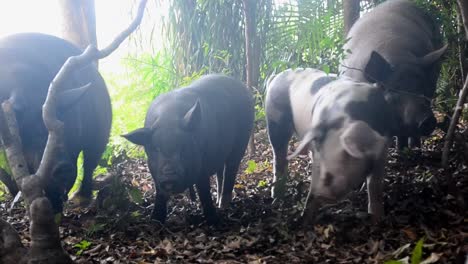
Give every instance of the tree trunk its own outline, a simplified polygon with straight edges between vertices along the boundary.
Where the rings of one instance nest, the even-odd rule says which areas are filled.
[[[89,45],[93,45],[97,47],[96,25],[95,6],[94,0],[60,0],[59,2],[61,7],[63,16],[62,31],[63,38],[71,42],[83,50]]]
[[[360,0],[343,0],[344,21],[344,32],[345,36],[346,36],[353,25],[359,18],[360,14]]]
[[[246,80],[247,86],[252,90],[253,94],[255,89],[258,86],[260,53],[258,48],[260,47],[256,30],[256,16],[257,4],[255,0],[243,0],[244,13],[245,21],[245,43],[246,65]],[[254,130],[252,130],[252,134],[250,138],[248,148],[249,154],[253,154],[255,150],[254,135]]]

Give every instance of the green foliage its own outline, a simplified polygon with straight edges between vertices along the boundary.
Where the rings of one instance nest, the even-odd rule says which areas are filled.
[[[5,151],[2,149],[0,149],[0,168],[4,169],[7,173],[11,175],[11,171],[9,166],[8,163]]]
[[[180,82],[181,78],[175,73],[171,59],[167,54],[160,52],[153,56],[149,54],[144,54],[137,57],[128,57],[123,61],[127,72],[119,75],[111,74],[104,75],[109,89],[112,100],[113,114],[113,121],[111,135],[109,144],[104,154],[104,158],[108,164],[112,162],[112,157],[117,157],[123,154],[135,157],[144,157],[143,150],[120,136],[143,126],[146,113],[152,100],[160,94],[165,93],[174,88],[176,83]]]
[[[421,238],[417,243],[414,249],[413,250],[411,258],[411,264],[418,264],[421,262],[422,256],[422,250],[424,242],[424,238]]]
[[[402,259],[398,260],[390,260],[385,262],[385,264],[404,264],[408,263],[413,264],[418,264],[422,263],[422,257],[424,241],[424,238],[421,238],[416,244],[411,254],[410,262],[408,261],[410,257],[406,257]],[[405,250],[409,244],[403,247]],[[428,262],[431,263],[433,262]]]
[[[165,1],[169,6],[169,14],[163,18],[163,32],[165,37],[167,49],[169,51],[174,63],[174,67],[180,76],[191,76],[195,72],[217,72],[229,74],[238,77],[242,76],[244,64],[243,49],[244,44],[243,29],[241,25],[243,22],[242,1],[232,0],[204,0],[202,1],[191,0],[187,1]]]
[[[78,248],[79,249],[76,253],[76,255],[80,255],[91,246],[91,242],[90,242],[86,240],[83,240],[73,246],[74,248]]]
[[[247,167],[245,171],[246,174],[251,174],[255,172],[257,168],[257,163],[253,160],[249,160],[247,163]]]
[[[106,228],[107,224],[103,223],[94,223],[96,224],[92,224],[86,231],[86,235],[88,236],[92,236],[97,233],[104,230]]]
[[[464,31],[458,31],[458,24],[456,12],[457,6],[456,1],[434,0],[414,0],[417,4],[427,11],[428,14],[435,20],[437,25],[441,27],[441,31],[442,33],[440,41],[449,44],[449,48],[443,58],[443,62],[438,82],[435,96],[436,98],[435,106],[437,110],[451,115],[452,110],[455,106],[458,97],[457,95],[463,84],[463,81],[461,76],[459,55],[460,49],[463,45],[464,37]]]
[[[133,202],[138,204],[142,204],[144,200],[143,199],[143,193],[140,191],[141,190],[135,187],[131,186],[129,187],[128,188],[128,193],[130,198]]]
[[[265,161],[261,163],[257,163],[253,160],[248,160],[247,163],[247,167],[244,172],[245,174],[249,174],[258,173],[267,170],[271,167],[271,164],[267,161]]]
[[[335,1],[334,6],[327,6],[327,1],[312,0],[314,1],[292,1],[286,4],[275,6],[272,17],[272,21],[271,30],[268,35],[268,44],[266,51],[267,65],[271,65],[270,70],[277,72],[283,71],[287,68],[306,67],[312,67],[322,69],[327,72],[336,72],[338,68],[338,64],[344,53],[342,47],[344,43],[343,30],[343,22],[342,11],[340,1]]]
[[[260,180],[258,183],[257,187],[262,188],[264,188],[268,186],[268,185],[267,181],[263,180]]]
[[[4,169],[9,175],[12,175],[9,167],[8,162],[6,158],[6,154],[4,150],[2,149],[0,149],[0,168]],[[0,201],[3,201],[5,198],[5,196],[8,192],[6,187],[0,180]]]

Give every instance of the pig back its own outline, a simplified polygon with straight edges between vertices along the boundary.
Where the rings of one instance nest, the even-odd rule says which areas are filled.
[[[305,134],[310,129],[313,111],[315,105],[319,97],[316,95],[320,94],[320,90],[329,83],[336,79],[335,75],[329,75],[324,72],[311,68],[301,69],[289,72],[287,77],[289,80],[289,98],[291,107],[295,131],[301,139]]]
[[[200,102],[201,116],[201,120],[194,132],[193,138],[197,141],[202,162],[202,174],[214,174],[218,169],[222,167],[225,161],[234,149],[241,147],[238,145],[246,144],[253,127],[254,113],[254,102],[251,93],[243,83],[228,76],[212,74],[203,77],[186,87],[180,88],[159,96],[154,100],[149,109],[147,117],[145,121],[145,127],[151,127],[157,121],[158,124],[167,124],[182,119],[185,114],[198,100]]]
[[[70,43],[62,39],[47,35],[35,33],[23,33],[6,37],[0,40],[0,100],[12,100],[17,116],[25,152],[34,152],[36,156],[41,156],[47,139],[47,131],[42,120],[42,106],[45,100],[50,83],[68,57],[80,54],[82,52]],[[84,94],[80,100],[70,105],[62,105],[58,110],[58,115],[65,125],[65,133],[67,149],[71,157],[75,158],[80,151],[86,149],[98,149],[102,152],[108,140],[111,122],[111,108],[110,99],[104,82],[94,65],[90,65],[73,74],[67,81],[65,90],[72,89],[91,83],[90,89]],[[31,166],[34,170],[36,166]]]
[[[340,73],[350,77],[358,81],[368,81],[363,71],[370,57],[371,52],[375,51],[382,55],[390,64],[395,65],[407,63],[412,63],[415,59],[423,56],[441,47],[442,43],[439,28],[431,18],[421,9],[409,1],[405,0],[390,0],[378,6],[369,12],[363,15],[353,26],[347,36],[349,40],[344,46],[344,50],[349,50],[350,52],[341,63]],[[434,86],[429,89],[435,89]]]

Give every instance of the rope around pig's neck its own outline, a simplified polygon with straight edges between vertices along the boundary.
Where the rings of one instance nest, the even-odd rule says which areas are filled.
[[[386,91],[403,94],[405,94],[416,97],[422,98],[427,101],[431,103],[432,102],[432,98],[426,96],[421,94],[411,92],[393,88],[386,87],[382,82],[379,82],[374,78],[368,74],[363,70],[358,68],[351,67],[341,64],[341,66],[347,69],[351,70],[355,70],[360,72],[369,80],[370,80],[374,81],[377,85],[381,87]]]

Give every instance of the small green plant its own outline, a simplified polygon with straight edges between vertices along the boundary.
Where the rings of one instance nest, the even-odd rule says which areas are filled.
[[[252,174],[256,171],[257,167],[257,163],[253,160],[249,160],[247,163],[247,167],[245,171],[246,174]]]
[[[410,262],[408,261],[409,257],[406,257],[402,259],[398,260],[390,260],[385,262],[385,264],[420,264],[422,259],[423,248],[424,242],[424,238],[421,238],[416,244],[413,250],[411,255]]]
[[[91,242],[90,242],[86,240],[83,240],[73,246],[74,248],[78,248],[78,252],[77,250],[76,255],[80,255],[91,246]]]
[[[258,183],[257,187],[259,188],[263,188],[267,187],[268,183],[267,185],[267,181],[263,180],[260,180]]]
[[[95,234],[100,231],[104,230],[107,224],[103,223],[95,223],[97,224],[92,224],[86,231],[86,235],[89,236],[91,236]]]
[[[131,217],[136,218],[142,217],[140,216],[142,215],[139,211],[135,211],[131,213]]]
[[[140,189],[137,188],[133,186],[128,186],[128,187],[127,191],[132,202],[139,204],[142,204],[143,202],[143,194]]]
[[[259,173],[260,172],[271,169],[271,165],[268,161],[264,161],[260,163],[258,163],[253,160],[249,160],[247,163],[247,167],[245,171],[243,171],[247,174]]]

